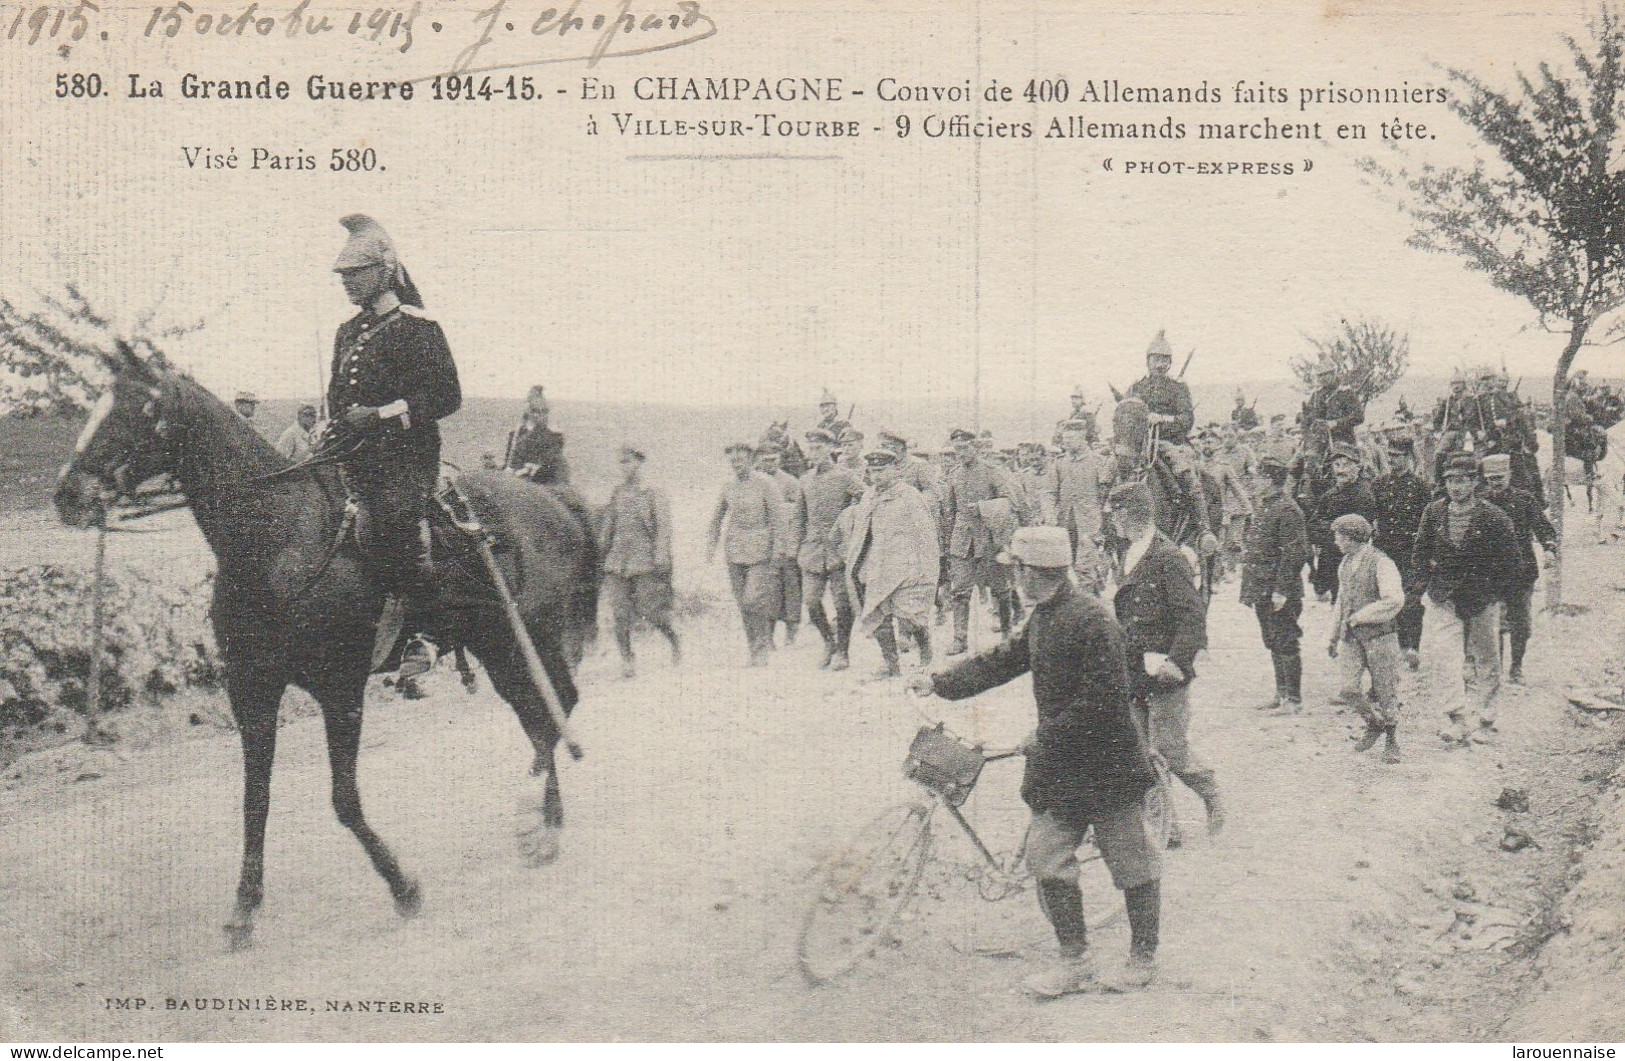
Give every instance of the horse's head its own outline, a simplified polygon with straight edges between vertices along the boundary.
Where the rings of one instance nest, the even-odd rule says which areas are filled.
[[[173,397],[173,380],[138,357],[126,343],[119,341],[116,354],[103,356],[113,374],[112,382],[94,406],[71,459],[61,472],[55,502],[60,519],[69,526],[95,526],[104,518],[107,501],[129,496],[142,482],[174,469],[172,427],[165,414],[166,396]]]

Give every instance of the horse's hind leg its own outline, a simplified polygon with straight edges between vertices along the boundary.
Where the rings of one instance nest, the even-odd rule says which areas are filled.
[[[241,740],[244,760],[243,814],[244,822],[244,848],[236,899],[230,920],[224,926],[232,949],[243,949],[251,943],[254,916],[263,901],[264,845],[277,734],[277,714],[285,682],[250,675],[229,681],[228,693]]]
[[[363,815],[357,781],[357,764],[361,733],[365,678],[364,669],[359,680],[347,680],[342,687],[312,689],[321,705],[325,722],[332,780],[332,800],[339,822],[353,833],[390,889],[398,912],[403,916],[414,916],[421,907],[421,889],[416,880],[405,874],[386,844],[368,825]]]
[[[554,754],[559,736],[533,683],[518,647],[506,630],[500,635],[481,639],[472,646],[484,665],[494,690],[511,705],[533,747],[534,755],[530,774],[520,791],[519,808],[522,819],[518,836],[521,852],[534,866],[553,862],[559,851],[559,832],[565,819]],[[555,644],[545,637],[534,637],[538,653],[569,710],[576,696],[562,655]]]

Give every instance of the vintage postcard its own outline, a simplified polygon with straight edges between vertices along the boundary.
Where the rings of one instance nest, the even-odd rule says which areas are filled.
[[[2,0],[0,50],[0,1039],[19,1044],[222,1041],[1015,1041],[1608,1043],[1625,1037],[1622,495],[1620,330],[1625,312],[1625,9],[1608,3],[957,0],[784,5],[745,0]]]

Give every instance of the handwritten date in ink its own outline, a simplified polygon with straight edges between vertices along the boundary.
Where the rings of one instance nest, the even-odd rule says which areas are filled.
[[[147,38],[189,36],[214,37],[269,37],[278,33],[292,39],[304,36],[318,36],[339,32],[341,28],[350,35],[374,43],[398,41],[398,51],[404,54],[412,48],[414,23],[423,5],[415,1],[409,10],[386,7],[352,11],[348,17],[311,12],[311,0],[302,0],[288,12],[276,13],[254,1],[237,10],[224,12],[200,11],[185,0],[173,3],[153,7],[143,35]]]

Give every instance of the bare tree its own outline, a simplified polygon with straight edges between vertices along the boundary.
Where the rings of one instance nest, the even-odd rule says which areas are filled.
[[[1411,246],[1463,257],[1468,268],[1484,273],[1493,285],[1528,301],[1543,328],[1566,337],[1552,376],[1552,407],[1563,408],[1570,368],[1582,345],[1619,338],[1622,323],[1613,315],[1625,302],[1625,178],[1617,163],[1624,155],[1625,24],[1618,11],[1605,6],[1591,19],[1587,41],[1564,37],[1571,71],[1541,63],[1535,76],[1519,72],[1515,85],[1503,90],[1462,69],[1445,68],[1454,89],[1448,106],[1495,154],[1468,167],[1389,166],[1372,159],[1362,160],[1362,169],[1393,194],[1414,223]],[[1562,488],[1565,446],[1562,416],[1552,417],[1554,488],[1548,492],[1554,522],[1562,535],[1564,498]],[[1546,590],[1549,609],[1562,605],[1562,550]]]
[[[1329,362],[1337,366],[1340,376],[1358,395],[1362,402],[1368,402],[1390,389],[1404,374],[1409,365],[1409,337],[1378,320],[1363,318],[1353,321],[1342,317],[1335,332],[1329,338],[1321,339],[1305,335],[1315,350],[1314,356],[1301,356],[1293,359],[1291,369],[1308,390],[1313,391],[1316,385],[1315,374],[1319,364]]]

